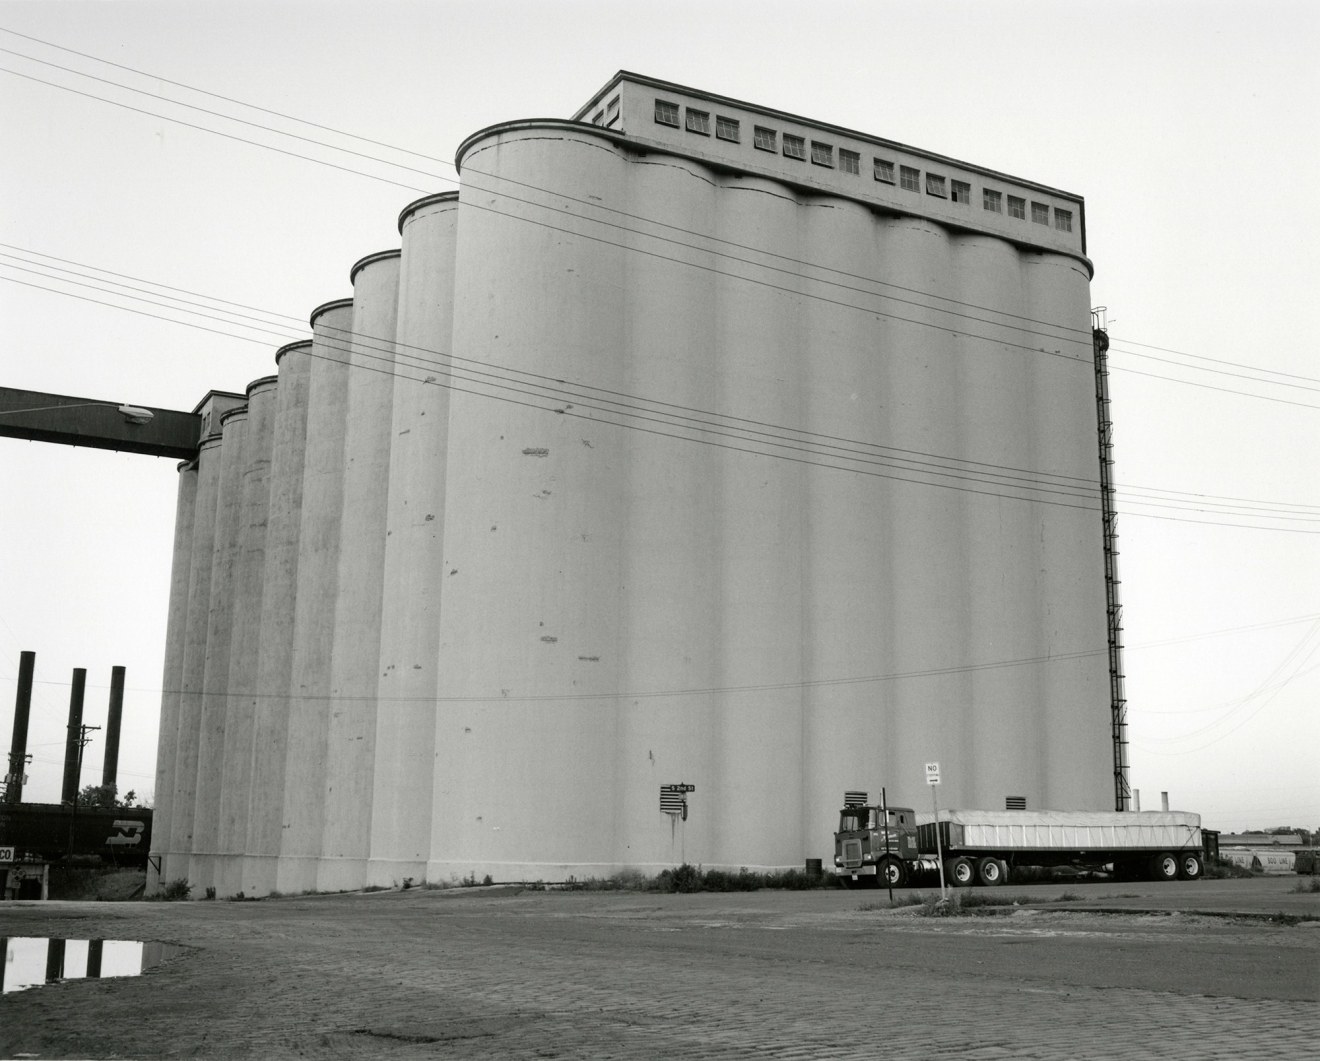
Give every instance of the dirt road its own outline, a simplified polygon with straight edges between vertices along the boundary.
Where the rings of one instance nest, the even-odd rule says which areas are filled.
[[[421,1058],[964,1058],[1235,1058],[1313,1052],[1320,987],[1320,928],[1181,913],[1091,914],[1031,905],[998,916],[936,919],[888,909],[882,893],[830,892],[675,895],[459,889],[240,902],[10,904],[0,910],[0,935],[169,941],[185,948],[181,956],[132,979],[75,980],[6,995],[0,1006],[0,1056],[9,1057]],[[1281,885],[1257,902],[1320,912],[1320,896],[1287,895]],[[1114,904],[1119,898],[1094,892],[1086,901]]]

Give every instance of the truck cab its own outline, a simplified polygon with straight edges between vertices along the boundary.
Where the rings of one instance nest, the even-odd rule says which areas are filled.
[[[847,886],[885,884],[901,887],[908,879],[908,863],[919,859],[915,815],[911,808],[859,805],[845,807],[840,813],[839,827],[835,835],[834,871]]]

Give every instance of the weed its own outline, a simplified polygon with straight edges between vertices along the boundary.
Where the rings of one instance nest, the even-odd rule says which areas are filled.
[[[1309,894],[1320,893],[1320,877],[1312,877],[1309,881],[1300,879],[1297,880],[1291,890],[1292,893]]]
[[[158,894],[152,898],[161,901],[185,901],[189,899],[192,888],[186,878],[177,878],[166,883]]]
[[[213,886],[209,886],[205,888],[205,900],[214,900],[216,897],[216,888]]]
[[[1206,861],[1203,867],[1202,877],[1213,879],[1236,878],[1252,878],[1259,875],[1248,868],[1240,865],[1230,860],[1221,858],[1214,862]]]

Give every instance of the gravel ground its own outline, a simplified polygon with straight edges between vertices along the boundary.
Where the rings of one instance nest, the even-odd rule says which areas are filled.
[[[5,996],[0,1006],[0,1057],[423,1058],[965,1058],[1239,1058],[1281,1051],[1300,1057],[1314,1052],[1320,994],[1320,921],[1287,924],[1267,917],[1287,904],[1295,917],[1320,916],[1320,896],[1290,892],[1291,880],[1161,886],[1006,888],[1024,903],[989,916],[924,918],[911,908],[890,909],[884,893],[824,892],[678,895],[520,891],[513,889],[422,890],[239,902],[145,903],[10,903],[0,908],[2,935],[152,940],[176,945],[175,956],[136,978],[70,980]],[[1116,913],[1081,912],[1079,905],[1121,906],[1132,908]],[[1194,912],[1198,904],[1220,908],[1215,917]],[[1051,905],[1064,891],[1082,898]]]

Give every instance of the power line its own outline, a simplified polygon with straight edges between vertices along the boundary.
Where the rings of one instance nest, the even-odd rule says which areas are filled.
[[[796,265],[823,270],[878,285],[921,295],[925,298],[930,298],[949,303],[982,310],[1013,319],[1033,323],[1046,324],[1051,327],[1086,337],[1088,343],[1090,336],[1088,331],[1057,323],[1042,321],[1037,319],[1013,314],[1008,314],[1001,310],[965,302],[928,292],[924,292],[894,284],[832,268],[818,263],[813,263],[783,255],[774,252],[719,238],[706,233],[701,233],[625,211],[615,209],[561,192],[554,191],[504,177],[498,177],[502,181],[553,195],[557,198],[569,200],[594,209],[637,220],[671,230],[694,236],[707,241],[714,242],[790,262]],[[384,148],[442,164],[450,168],[456,169],[452,162],[406,148],[365,137],[329,126],[323,125],[254,104],[218,94],[181,82],[175,81],[131,67],[104,59],[28,35],[6,29],[2,31],[42,45],[72,54],[140,76],[163,82],[181,88],[243,107],[269,114],[291,121],[375,146]],[[5,52],[30,61],[65,71],[72,74],[125,90],[149,96],[178,106],[196,110],[216,117],[250,126],[279,135],[287,136],[320,146],[354,155],[361,158],[400,168],[430,176],[453,183],[453,179],[395,162],[338,145],[328,143],[299,135],[290,131],[269,126],[260,125],[223,112],[209,110],[174,98],[151,92],[94,75],[10,49],[0,49]],[[1239,363],[1223,361],[1216,359],[1155,346],[1148,344],[1135,343],[1138,345],[1144,345],[1151,349],[1158,349],[1164,352],[1177,353],[1181,355],[1223,364],[1231,364],[1254,371],[1262,372],[1315,382],[1320,382],[1320,380],[1312,380],[1308,377],[1298,376],[1292,374],[1276,372],[1275,370],[1263,369]],[[964,314],[959,314],[924,303],[908,303],[938,312],[953,313],[957,316],[964,316],[970,320],[974,320],[999,326],[1005,326],[996,321],[988,321],[984,318],[971,317]],[[535,204],[525,200],[518,200],[542,209],[555,210],[583,220],[595,220],[599,223],[598,219],[587,218],[579,214],[574,214],[570,211],[563,211],[545,204]],[[896,296],[889,296],[878,292],[866,291],[860,289],[848,288],[869,296],[894,299]],[[833,283],[819,278],[810,278],[794,271],[793,275],[816,282],[825,283]],[[621,226],[611,226],[640,235],[649,235]],[[1263,382],[1280,385],[1289,385],[1276,380],[1259,380]],[[761,263],[749,263],[758,268],[775,268]],[[1213,369],[1202,369],[1198,366],[1182,366],[1205,371],[1222,371]],[[1248,392],[1232,392],[1254,397],[1267,397],[1260,395],[1255,395]],[[64,88],[68,87],[49,82],[41,82],[59,88]],[[702,250],[692,246],[678,241],[680,245],[691,249]],[[93,96],[92,98],[101,99],[105,102],[115,103],[114,101],[106,100],[101,97]],[[1173,377],[1166,377],[1156,376],[1156,378],[1176,379]],[[1131,352],[1135,356],[1150,356]],[[1037,350],[1033,347],[1022,347],[1026,349]],[[706,249],[707,253],[719,253]],[[374,176],[363,172],[363,176]],[[661,238],[653,235],[649,234],[651,238]],[[259,143],[253,146],[267,146]],[[1169,364],[1180,365],[1177,361]],[[485,176],[495,176],[486,172]],[[1062,338],[1062,336],[1051,336],[1053,338]],[[1181,383],[1191,381],[1176,380]],[[204,131],[217,131],[204,128]],[[1254,378],[1249,375],[1241,378]],[[1239,375],[1235,373],[1224,373],[1231,375]],[[898,301],[903,302],[908,300],[896,299]],[[733,260],[746,261],[742,258]],[[322,161],[308,158],[311,161]],[[483,190],[478,186],[475,190]],[[847,285],[835,285],[840,286],[847,287]],[[296,157],[308,157],[297,155]],[[720,255],[726,257],[731,257],[726,255]],[[5,72],[18,73],[13,71]],[[160,115],[156,117],[166,117]]]
[[[1260,366],[1214,358],[1185,351],[1140,342],[1132,339],[1111,337],[1111,351],[1114,343],[1124,343],[1175,354],[1185,357],[1238,367],[1251,369],[1259,372],[1282,376],[1314,383],[1320,383],[1320,378],[1306,376],[1274,370]]]
[[[463,205],[573,236],[696,269],[759,285],[794,296],[818,300],[829,304],[936,330],[945,333],[986,340],[1006,347],[1058,357],[1072,362],[1086,362],[1085,358],[1022,343],[966,332],[934,322],[900,316],[872,307],[864,307],[805,291],[801,291],[682,259],[592,235],[573,229],[565,228],[489,206],[468,201]],[[1,67],[0,73],[7,73],[135,112],[220,136],[256,147],[260,147],[293,157],[300,158],[346,172],[354,173],[419,192],[424,192],[424,189],[342,166],[296,152],[289,151],[154,112],[144,110],[126,104]],[[829,286],[842,286],[827,280],[809,277],[802,274],[740,259],[720,252],[633,230],[543,204],[531,203],[506,194],[502,197],[556,213],[564,213],[576,220],[599,224],[635,235],[674,244],[696,252],[749,264],[753,267],[788,273],[796,278]],[[965,317],[966,315],[932,306],[921,306],[934,312],[956,317]],[[864,293],[876,298],[893,298],[878,292]],[[478,186],[472,190],[489,191]],[[983,318],[967,318],[982,322]],[[1059,336],[1047,336],[1059,340]],[[334,149],[332,145],[323,145]]]
[[[1078,340],[1089,346],[1091,342],[1091,333],[1089,329],[1083,329],[1059,323],[1046,321],[1022,315],[1008,313],[1000,309],[983,306],[920,290],[840,270],[818,263],[813,263],[776,252],[743,244],[705,233],[664,222],[638,214],[610,207],[560,191],[549,189],[529,183],[473,169],[469,165],[468,170],[500,180],[505,183],[552,195],[558,199],[565,199],[599,211],[639,221],[665,229],[693,236],[703,240],[728,246],[789,262],[796,265],[820,269],[824,271],[889,288],[923,296],[952,304],[993,313],[1000,316],[1027,323],[1040,324],[1079,336]],[[172,104],[255,128],[278,135],[282,135],[305,142],[365,159],[445,181],[449,183],[458,184],[456,178],[442,176],[431,171],[416,168],[348,148],[303,136],[286,130],[251,122],[245,119],[222,112],[209,110],[177,99],[107,79],[19,52],[0,48],[0,52],[4,52],[21,58],[83,77],[127,91],[134,92]],[[153,74],[130,67],[100,59],[94,56],[64,48],[39,39],[20,34],[14,34],[45,45],[65,51],[134,73],[140,76],[162,81],[198,93],[283,118],[292,121],[376,146],[422,158],[439,163],[458,173],[457,167],[453,162],[413,151],[410,149],[360,136],[356,134],[311,122],[287,114],[237,100],[178,82],[171,81]],[[542,203],[537,203],[507,195],[506,197],[544,209],[567,214],[574,217],[601,223],[598,219],[589,218]],[[893,298],[897,301],[908,301],[876,292],[856,290],[861,293],[880,297]],[[909,303],[939,312],[953,312],[923,303]],[[624,231],[629,231],[641,235],[651,235],[625,226],[611,225]],[[987,321],[982,318],[972,318],[968,318],[1000,326],[999,321]],[[1035,333],[1045,335],[1049,338],[1064,338],[1050,333]],[[468,185],[478,191],[492,191],[478,186]],[[692,245],[677,241],[667,240],[667,242],[679,242],[681,246],[691,247]],[[55,87],[65,87],[54,83],[44,82]],[[105,102],[115,102],[106,99]],[[691,248],[695,249],[709,249],[707,248]],[[793,275],[803,275],[798,272]],[[756,265],[761,263],[747,263]],[[766,268],[772,267],[760,265]],[[954,313],[959,316],[965,315]],[[99,99],[103,97],[92,97]]]
[[[1048,493],[1084,498],[1088,496],[1050,487],[1066,487],[1066,483],[1043,484],[1037,483],[1020,484],[1000,480],[1017,478],[999,473],[978,473],[976,468],[957,469],[938,466],[928,468],[897,465],[881,460],[872,460],[867,456],[850,456],[846,453],[821,452],[817,447],[794,445],[799,439],[761,439],[714,428],[725,426],[698,421],[694,427],[672,420],[659,420],[655,417],[635,415],[624,409],[602,409],[598,406],[587,406],[597,412],[608,415],[647,421],[679,430],[693,430],[759,445],[767,445],[820,457],[848,461],[848,464],[831,463],[827,460],[810,460],[794,457],[787,453],[780,453],[744,446],[731,446],[727,444],[681,434],[641,427],[636,424],[594,416],[560,407],[556,405],[548,406],[512,398],[499,394],[439,382],[435,379],[427,379],[403,374],[395,369],[398,358],[372,354],[370,344],[363,343],[362,357],[383,363],[386,367],[382,368],[375,365],[355,365],[351,366],[385,373],[396,377],[424,383],[433,383],[458,392],[496,399],[540,410],[619,427],[625,427],[649,433],[681,440],[699,442],[735,451],[790,460],[803,464],[859,473],[920,485],[935,486],[1008,499],[1055,505],[1065,507],[1097,510],[1091,505],[1074,505],[1059,501],[1052,501],[1042,497],[1024,497],[1019,494],[1003,493],[992,490],[977,490],[957,485],[871,471],[852,466],[856,464],[867,464],[910,472],[920,475],[933,475],[965,482],[975,482],[983,485],[1043,493]],[[507,391],[543,401],[560,401],[543,390],[529,389],[511,385],[514,381],[489,373],[478,373],[492,379],[475,379],[444,368],[441,363],[425,363],[421,366],[405,364],[404,368],[433,368],[441,375],[463,382]],[[251,342],[261,342],[264,346],[269,342],[238,335],[149,312],[113,304],[90,298],[5,277],[12,282],[80,299],[94,303],[138,313],[148,316]],[[1285,527],[1263,527],[1255,524],[1226,523],[1221,521],[1191,520],[1145,512],[1133,512],[1129,515],[1152,518],[1247,529],[1263,529],[1312,533],[1304,530]],[[1175,499],[1163,502],[1134,498],[1125,503],[1211,514],[1206,508],[1188,508]],[[1292,517],[1271,512],[1247,513],[1242,514],[1277,520],[1306,521],[1306,517]],[[281,339],[289,339],[287,335],[251,325],[239,325],[250,330],[264,331]],[[130,295],[119,296],[124,297],[173,310],[177,308]],[[216,317],[193,310],[183,310],[202,317],[221,321],[225,318]],[[899,457],[894,459],[906,460],[908,464],[922,465],[928,462]],[[782,428],[781,430],[803,433],[800,429]],[[839,449],[842,447],[830,445],[826,449]],[[961,460],[958,458],[938,458],[953,461]],[[707,415],[719,417],[724,414],[712,413]],[[955,474],[961,470],[971,474]],[[387,346],[378,348],[384,350],[391,349]],[[763,435],[767,432],[752,432]],[[693,418],[679,417],[679,420]],[[326,358],[338,362],[336,358]],[[571,391],[567,396],[575,396]],[[1051,473],[1031,473],[1036,474],[1055,474]],[[99,292],[105,289],[96,288]]]
[[[1004,465],[998,465],[918,451],[809,432],[720,413],[713,413],[689,407],[579,383],[575,386],[612,397],[624,397],[687,412],[693,412],[748,424],[801,434],[810,434],[827,440],[865,446],[878,450],[885,450],[1001,471],[1012,471],[1064,480],[1072,480],[1092,488],[1099,481],[1094,477],[1080,477]],[[210,296],[186,289],[176,287],[51,255],[6,243],[0,243],[0,247],[5,247],[23,254],[56,261],[82,269],[116,276],[228,306],[248,310],[295,324],[302,330],[306,329],[302,318]],[[1171,500],[1180,497],[1213,503],[1226,501],[1243,503],[1220,507],[1252,509],[1252,507],[1289,509],[1320,513],[1320,506],[1216,495],[1165,488],[1147,487],[1134,484],[1121,484],[1118,489],[1122,495],[1151,494]],[[524,377],[560,384],[565,381],[550,376],[488,362],[465,358],[432,349],[383,338],[372,339],[385,345],[381,349],[406,349],[486,368],[492,367]],[[142,288],[134,288],[129,285],[119,285],[117,281],[106,281],[133,290],[154,293]],[[0,254],[0,257],[10,257],[22,261],[17,255]],[[56,270],[72,272],[77,276],[76,270]],[[56,268],[42,264],[42,268]],[[260,320],[254,317],[245,317],[251,320]],[[184,298],[177,301],[188,303]],[[190,303],[198,306],[205,303]]]
[[[824,443],[827,449],[845,451],[837,455],[850,460],[864,460],[875,454],[848,448],[853,445],[865,447],[869,451],[886,450],[900,452],[897,447],[883,447],[873,444],[835,438],[797,429],[763,423],[690,408],[676,406],[671,403],[657,402],[650,404],[657,404],[671,409],[682,408],[690,412],[697,412],[699,417],[693,417],[671,413],[663,414],[690,422],[702,430],[708,427],[724,426],[700,417],[715,417],[732,420],[745,424],[756,424],[760,426],[770,427],[772,431],[762,431],[755,428],[738,427],[737,430],[771,438],[771,444],[778,444],[778,439],[787,438],[779,432],[791,432],[796,435],[801,435],[834,440]],[[890,459],[895,459],[919,466],[916,470],[925,471],[929,469],[928,474],[946,474],[958,470],[966,470],[973,473],[972,477],[1008,487],[1013,487],[1019,483],[1024,484],[1023,488],[1032,489],[1039,489],[1047,484],[1042,483],[1039,477],[1054,474],[992,465],[982,462],[966,461],[970,465],[976,465],[978,468],[952,469],[945,465],[940,465],[906,456],[898,456]],[[630,402],[622,402],[610,397],[600,399],[593,395],[583,395],[582,391],[558,387],[546,388],[542,385],[535,394],[544,397],[552,397],[556,395],[580,399],[601,400],[625,410],[639,410],[644,407],[632,404],[632,401],[650,402],[650,400],[629,395]],[[345,332],[345,335],[358,340],[369,349],[375,349],[386,355],[392,354],[396,348],[405,344],[398,344],[387,339],[357,335],[353,336],[351,332]],[[470,379],[470,377],[457,377],[480,383],[488,383],[494,386],[504,386],[508,378],[490,372],[466,370],[487,379]],[[1075,487],[1071,484],[1061,482],[1053,485],[1064,487],[1063,491],[1053,491],[1065,493],[1071,496],[1090,497],[1094,491],[1090,489],[1080,493],[1074,493]],[[109,292],[104,288],[86,284],[61,277],[57,278],[60,282],[89,287],[97,291],[119,295],[119,292]],[[168,308],[174,308],[153,300],[125,294],[120,296]],[[223,320],[225,319],[191,309],[186,309],[182,311],[209,319]],[[431,367],[442,368],[444,363],[436,361],[422,361],[422,366],[410,365],[405,367]],[[1072,476],[1058,476],[1058,478],[1073,479],[1079,484],[1088,487],[1095,486],[1092,482]],[[617,394],[620,392],[609,392],[587,385],[575,385],[598,394]],[[532,375],[547,381],[550,377],[527,373],[523,373],[519,370],[506,368],[502,371],[512,371],[524,375]],[[471,360],[454,358],[453,355],[445,355],[438,351],[425,351],[440,357],[447,357],[451,360]],[[1009,474],[1013,471],[1022,471],[1033,478]],[[396,357],[386,356],[379,359],[388,362],[398,361]],[[268,330],[241,323],[241,327],[255,330]],[[8,267],[30,272],[22,266],[11,265]],[[941,460],[956,461],[961,460],[957,458],[940,457]],[[997,469],[988,473],[977,469]],[[999,483],[995,479],[1005,479],[1010,481]],[[246,320],[254,320],[258,319],[243,315]],[[598,411],[616,412],[616,410],[601,410],[597,407]],[[5,258],[14,256],[0,254]],[[144,290],[138,287],[130,290]],[[527,391],[519,391],[523,393],[534,393]],[[59,270],[67,273],[71,270]],[[621,415],[633,415],[628,412]],[[565,381],[556,380],[557,384]],[[372,346],[378,342],[380,346]]]

